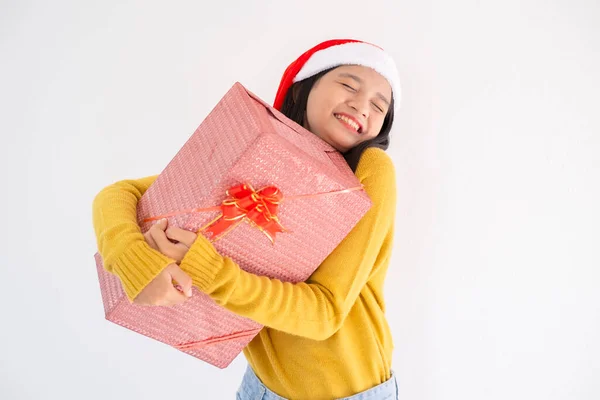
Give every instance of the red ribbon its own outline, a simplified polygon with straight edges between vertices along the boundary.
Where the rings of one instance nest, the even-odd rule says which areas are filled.
[[[227,197],[220,206],[205,208],[199,208],[184,210],[144,219],[143,223],[185,213],[220,210],[221,214],[206,225],[198,230],[198,232],[205,230],[211,233],[213,241],[218,240],[243,221],[249,223],[263,232],[274,245],[276,232],[290,232],[282,226],[277,215],[279,205],[285,200],[315,197],[332,194],[337,194],[364,189],[362,183],[360,186],[342,190],[308,195],[293,196],[284,198],[281,192],[277,187],[269,186],[256,191],[247,182],[233,187],[226,191]]]
[[[213,235],[214,240],[217,240],[243,221],[248,221],[260,230],[274,243],[276,233],[286,231],[284,227],[281,225],[277,216],[278,211],[278,207],[283,197],[280,191],[276,187],[270,186],[256,192],[249,184],[242,184],[233,187],[226,191],[228,198],[223,201],[221,207],[221,215],[203,227],[199,231],[205,230]]]
[[[218,337],[213,337],[198,341],[175,345],[172,346],[177,349],[182,351],[186,350],[201,349],[212,344],[213,344],[230,340],[246,338],[255,336],[259,333],[262,328],[261,328],[238,332]]]

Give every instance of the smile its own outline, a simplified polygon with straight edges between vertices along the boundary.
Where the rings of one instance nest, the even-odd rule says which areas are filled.
[[[359,123],[358,123],[354,120],[344,115],[338,114],[334,114],[335,117],[342,122],[349,128],[353,130],[358,133],[362,133],[362,128]]]

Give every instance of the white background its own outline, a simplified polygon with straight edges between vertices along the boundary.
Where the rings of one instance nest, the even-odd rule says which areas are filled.
[[[238,81],[270,103],[287,64],[319,41],[331,38],[356,38],[380,44],[397,60],[404,94],[389,150],[397,169],[398,205],[395,247],[385,292],[396,347],[393,360],[402,399],[600,399],[600,252],[600,161],[598,101],[600,85],[600,3],[594,1],[299,1],[152,2],[148,1],[0,1],[0,110],[2,211],[0,317],[0,399],[233,399],[246,363],[241,355],[224,371],[104,320],[93,257],[96,250],[91,215],[92,198],[104,187],[114,181],[159,174],[233,82]]]

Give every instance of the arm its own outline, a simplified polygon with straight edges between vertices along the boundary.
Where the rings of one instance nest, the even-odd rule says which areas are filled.
[[[156,179],[157,175],[135,180],[123,180],[106,187],[99,192],[94,199],[92,208],[93,224],[96,236],[98,251],[103,259],[104,268],[119,277],[128,298],[132,302],[142,289],[149,283],[166,267],[176,261],[150,247],[143,235],[137,221],[137,205],[139,200],[148,188]]]
[[[388,254],[379,250],[391,244],[396,201],[395,172],[390,158],[380,149],[369,149],[363,156],[356,172],[373,202],[372,207],[338,246],[322,263],[307,281],[295,284],[252,274],[244,271],[230,258],[221,256],[206,238],[200,234],[180,264],[181,269],[192,277],[194,285],[207,294],[220,305],[237,314],[278,330],[316,340],[322,340],[331,336],[339,329],[376,266],[385,261]]]
[[[231,311],[278,330],[317,340],[328,338],[338,330],[375,267],[385,260],[385,254],[379,254],[382,247],[391,245],[396,200],[395,173],[393,163],[382,149],[368,149],[363,155],[355,172],[373,202],[372,207],[345,238],[306,281],[294,284],[245,272],[230,258],[222,257],[205,237],[200,234],[180,264],[181,269],[191,277],[195,286],[206,293],[218,303]],[[136,208],[137,202],[156,177],[149,177],[144,179],[118,182],[100,191],[94,202],[94,221],[100,252],[108,261],[108,269],[118,274],[131,301],[167,265],[174,262],[148,246],[144,240],[137,222]]]

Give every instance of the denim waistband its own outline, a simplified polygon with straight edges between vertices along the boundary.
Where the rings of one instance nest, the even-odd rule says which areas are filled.
[[[267,388],[259,379],[255,374],[251,367],[248,365],[241,384],[237,392],[236,400],[289,400],[278,395]],[[339,400],[398,400],[398,389],[396,376],[392,370],[390,379],[383,383],[365,391]]]

